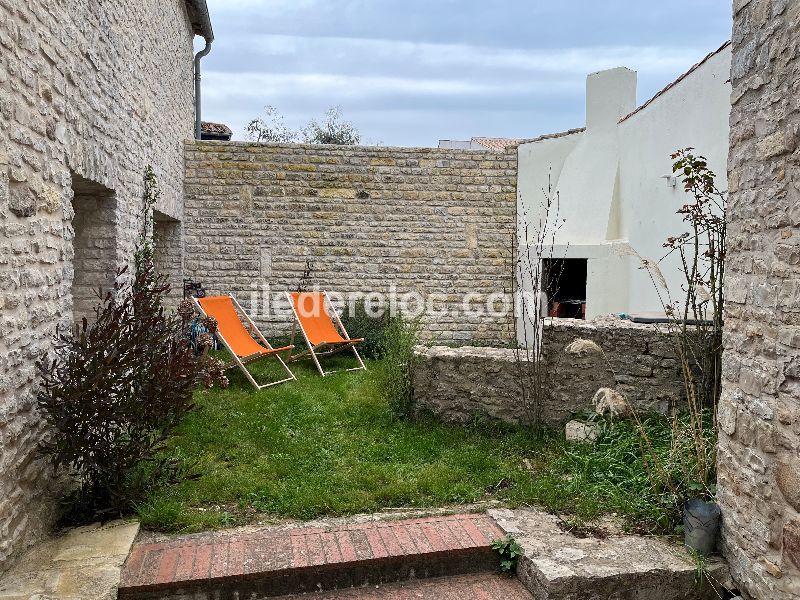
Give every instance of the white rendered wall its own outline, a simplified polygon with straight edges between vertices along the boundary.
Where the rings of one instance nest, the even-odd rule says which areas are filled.
[[[683,189],[679,178],[675,187],[668,186],[663,176],[671,173],[671,153],[680,148],[691,147],[708,159],[710,168],[717,174],[717,184],[723,190],[727,188],[727,168],[731,85],[728,81],[730,76],[731,52],[729,47],[718,53],[648,106],[620,124],[621,153],[620,157],[621,225],[623,235],[638,253],[647,259],[660,260],[665,254],[663,243],[667,237],[685,232],[687,227],[676,212],[689,198]],[[637,259],[631,259],[628,304],[631,311],[662,310],[655,289],[646,272],[637,268]],[[681,300],[683,276],[676,256],[661,262],[661,268],[674,299]]]
[[[559,229],[547,242],[554,242],[553,258],[588,258],[587,289],[587,319],[609,313],[661,311],[663,306],[648,274],[640,268],[640,259],[631,256],[633,250],[643,257],[657,261],[664,256],[663,240],[685,230],[680,216],[674,214],[687,199],[680,185],[671,188],[662,176],[671,174],[671,152],[691,145],[708,158],[712,170],[723,176],[718,180],[724,188],[727,156],[730,103],[730,48],[724,48],[638,112],[621,122],[635,107],[636,73],[622,67],[590,75],[587,79],[587,126],[585,131],[520,145],[518,182],[519,242],[522,247],[535,240],[536,232],[543,217],[542,192],[550,183],[559,196]],[[682,276],[675,262],[669,259],[661,266],[673,296],[680,297]],[[524,291],[532,286],[523,277],[518,283]],[[550,225],[554,226],[555,216],[551,210]]]

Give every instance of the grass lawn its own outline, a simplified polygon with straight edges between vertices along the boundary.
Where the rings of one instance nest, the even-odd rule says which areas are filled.
[[[306,363],[292,365],[299,381],[255,392],[238,372],[231,371],[231,387],[196,393],[197,409],[184,421],[171,443],[174,452],[192,466],[196,477],[155,491],[138,512],[143,525],[154,529],[185,532],[244,524],[262,515],[302,519],[369,512],[390,507],[434,507],[497,499],[509,505],[533,504],[588,520],[609,511],[624,515],[638,528],[662,531],[671,527],[670,509],[659,505],[657,496],[652,492],[641,461],[638,438],[627,423],[607,429],[596,447],[567,444],[560,433],[476,423],[467,427],[447,426],[428,420],[409,422],[394,419],[381,392],[382,362],[368,362],[368,371],[341,373],[322,378]],[[276,371],[264,363],[255,366],[256,379],[268,377]]]

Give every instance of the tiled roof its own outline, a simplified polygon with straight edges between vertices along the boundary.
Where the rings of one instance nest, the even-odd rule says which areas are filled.
[[[731,41],[727,41],[718,49],[710,53],[686,72],[681,75],[675,80],[669,84],[640,106],[630,113],[619,120],[620,123],[626,120],[644,109],[657,99],[675,86],[700,67],[713,57],[721,52],[731,45]]]
[[[574,128],[566,131],[542,135],[534,138],[500,138],[474,137],[471,139],[472,143],[480,145],[490,150],[500,151],[504,151],[518,146],[524,144],[568,136],[585,131],[585,128]]]
[[[519,140],[515,139],[503,138],[472,137],[472,142],[490,150],[503,151],[507,148],[518,144]]]
[[[229,127],[224,124],[202,121],[201,124],[201,131],[221,135],[232,135],[232,131]]]

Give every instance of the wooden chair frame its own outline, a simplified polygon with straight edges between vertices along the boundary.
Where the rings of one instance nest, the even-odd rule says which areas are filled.
[[[234,359],[225,365],[225,370],[238,366],[256,389],[261,390],[278,384],[296,380],[295,376],[277,352],[268,354],[258,353],[243,357],[239,357],[226,340],[218,328],[215,335],[222,343]],[[269,358],[276,358],[290,377],[266,384],[259,384],[248,370],[245,365]],[[231,299],[235,308],[246,320],[250,333],[257,335],[261,343],[269,350],[275,350],[266,339],[232,294],[227,294]],[[209,316],[203,309],[197,298],[191,297],[197,310],[205,317]],[[290,356],[293,346],[289,345],[288,350]]]
[[[333,319],[335,324],[346,339],[344,342],[336,342],[332,343],[326,342],[314,345],[310,341],[295,307],[290,292],[286,291],[285,293],[294,317],[290,344],[293,346],[298,325],[307,345],[308,349],[296,355],[289,354],[286,362],[293,362],[310,356],[323,377],[330,374],[349,371],[366,370],[366,367],[357,350],[356,346],[359,341],[348,341],[350,337],[341,321],[338,313],[330,301],[327,292],[322,292],[323,303],[327,303],[330,309],[328,315]],[[352,349],[355,356],[360,366],[352,368],[325,371],[320,364],[319,358],[326,358],[348,349]],[[319,352],[320,348],[324,351]],[[329,347],[329,350],[323,350]]]

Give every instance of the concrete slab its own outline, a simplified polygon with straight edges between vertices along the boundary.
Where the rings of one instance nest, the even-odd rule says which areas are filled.
[[[102,525],[98,524],[65,530],[52,538],[37,545],[20,558],[16,564],[0,578],[0,600],[112,600],[116,598],[122,566],[138,533],[139,524],[135,522],[115,521]]]
[[[561,529],[558,516],[531,509],[498,509],[488,511],[502,529],[513,536],[521,545],[525,553],[518,566],[518,576],[537,600],[594,600],[598,599],[635,600],[654,598],[661,600],[705,600],[719,597],[710,585],[700,586],[696,585],[696,564],[686,550],[659,537],[650,537],[612,533],[606,537],[578,537]],[[713,578],[721,582],[727,578],[727,568],[722,560],[709,559],[707,566]]]

